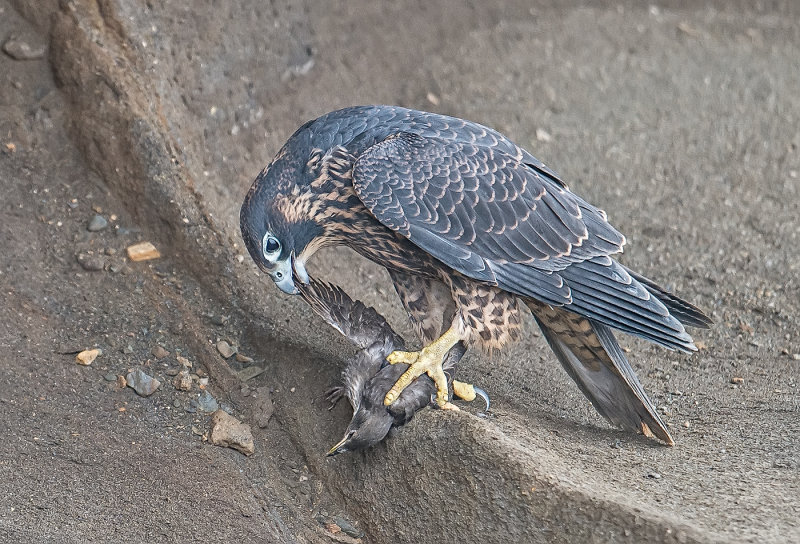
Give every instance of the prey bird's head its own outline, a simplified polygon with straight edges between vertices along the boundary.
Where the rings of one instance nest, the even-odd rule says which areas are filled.
[[[240,212],[240,226],[243,239],[250,255],[261,270],[269,275],[281,290],[289,294],[297,294],[296,279],[304,283],[309,281],[305,266],[306,261],[319,247],[324,228],[314,219],[316,197],[311,191],[307,175],[298,154],[288,152],[285,147],[267,168],[262,171],[254,182],[245,199]]]
[[[377,444],[385,438],[394,424],[394,417],[384,406],[366,406],[362,405],[354,414],[342,440],[335,445],[328,451],[327,456],[332,456],[347,452],[362,450]]]

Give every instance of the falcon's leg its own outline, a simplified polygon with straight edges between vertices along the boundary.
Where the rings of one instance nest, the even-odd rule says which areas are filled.
[[[456,309],[452,288],[441,281],[431,278],[390,269],[388,270],[396,291],[421,341],[427,345],[437,340],[445,331],[445,327],[453,321]],[[475,400],[476,394],[485,400],[487,411],[489,407],[488,395],[481,389],[465,383],[453,380],[454,395],[466,401]],[[443,370],[450,370],[457,364],[466,352],[465,342],[459,342],[448,354],[443,366]],[[449,403],[443,405],[437,400],[440,406],[450,409],[456,407]]]
[[[440,281],[430,278],[404,272],[388,269],[389,274],[402,304],[407,313],[416,333],[423,344],[427,344],[439,338],[453,319],[455,311],[455,305],[450,288]],[[455,360],[453,364],[459,362]]]
[[[386,359],[391,364],[404,363],[410,365],[409,369],[401,376],[384,398],[384,404],[389,405],[399,397],[401,392],[419,376],[426,374],[433,380],[437,388],[437,404],[441,407],[448,407],[448,382],[443,367],[443,363],[449,351],[462,340],[463,333],[455,322],[454,325],[437,339],[418,352],[410,352],[396,351],[391,353]]]

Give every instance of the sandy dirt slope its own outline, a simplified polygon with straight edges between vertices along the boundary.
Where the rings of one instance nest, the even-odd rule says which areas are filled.
[[[5,194],[2,210],[2,423],[0,531],[34,540],[65,541],[171,540],[314,541],[355,538],[326,532],[325,524],[342,515],[367,542],[411,541],[426,533],[438,541],[550,541],[782,542],[800,539],[800,391],[800,221],[800,74],[795,70],[800,41],[791,2],[763,12],[744,4],[695,7],[693,3],[554,5],[511,2],[504,6],[467,8],[421,2],[262,3],[243,0],[205,7],[105,0],[3,7],[0,40],[15,32],[50,48],[46,58],[21,62],[2,55],[0,166]],[[574,387],[532,327],[525,341],[489,362],[474,354],[460,370],[494,395],[494,417],[425,412],[385,444],[368,452],[329,460],[322,456],[347,423],[347,409],[326,410],[320,395],[335,379],[349,348],[304,307],[259,276],[238,242],[238,206],[252,179],[299,124],[330,109],[358,103],[391,103],[471,118],[503,131],[561,173],[575,191],[605,209],[630,242],[622,260],[708,310],[718,325],[697,335],[702,351],[686,357],[622,337],[641,379],[671,425],[678,446],[670,448],[609,428]],[[176,392],[169,375],[178,349],[211,375],[211,393],[254,429],[257,452],[250,458],[203,443],[207,414],[188,410],[201,391]],[[312,265],[410,333],[384,272],[348,253],[326,252]],[[143,399],[105,379],[141,365],[165,383],[155,395]],[[212,345],[226,338],[267,371],[243,384],[236,375],[243,365],[222,359]],[[165,255],[153,264],[124,262],[124,247],[140,238],[154,241]],[[97,345],[106,353],[90,368],[79,367],[63,352]],[[94,205],[118,216],[105,231],[87,232]],[[84,271],[77,253],[104,258],[104,271]],[[276,414],[263,430],[256,424],[269,394]],[[158,344],[172,353],[162,361],[151,354]]]

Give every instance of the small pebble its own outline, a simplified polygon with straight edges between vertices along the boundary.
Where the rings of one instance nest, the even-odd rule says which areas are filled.
[[[150,376],[138,368],[127,375],[126,378],[127,385],[135,390],[138,395],[147,397],[151,395],[160,387],[161,383],[160,381]]]
[[[176,408],[181,408],[182,403],[181,402],[179,399],[174,399],[173,402],[173,407]]]
[[[91,232],[96,232],[100,231],[104,229],[108,226],[108,222],[103,216],[98,214],[93,216],[88,223],[87,230]]]
[[[112,372],[111,372],[104,374],[104,380],[105,380],[109,382],[115,382],[117,378],[116,374]]]
[[[744,378],[736,376],[734,377],[732,377],[730,381],[733,384],[743,384],[744,382]]]
[[[238,372],[237,374],[239,378],[243,383],[263,373],[265,369],[255,365],[246,368]]]
[[[181,371],[181,369],[177,367],[173,367],[166,370],[165,373],[169,376],[173,377],[178,375]]]
[[[176,358],[179,363],[183,366],[187,368],[192,368],[192,363],[185,357],[181,356],[177,356]]]
[[[104,269],[105,261],[102,256],[86,253],[81,253],[76,256],[77,261],[85,271],[100,271]]]
[[[254,454],[254,442],[250,427],[240,422],[234,417],[221,410],[217,410],[212,416],[210,422],[212,426],[210,436],[210,440],[212,444],[220,446],[233,448],[248,456]]]
[[[91,349],[82,351],[76,355],[76,362],[81,365],[86,366],[91,365],[98,356],[102,354],[102,350],[98,349]]]
[[[652,479],[661,479],[662,477],[660,473],[654,472],[649,472],[646,476],[647,478]]]
[[[197,406],[199,410],[208,413],[216,412],[219,408],[218,402],[216,400],[209,392],[208,390],[204,390],[200,395],[197,402]]]
[[[127,385],[127,381],[125,377],[119,374],[116,378],[116,387],[119,389],[124,389]]]
[[[243,363],[250,364],[254,363],[254,359],[252,358],[237,352],[236,355],[236,361]]]
[[[264,386],[257,389],[257,399],[254,405],[252,416],[259,428],[265,428],[268,424],[274,412],[274,407],[271,398],[270,392],[268,387]]]
[[[158,359],[162,359],[170,355],[170,352],[160,345],[156,345],[151,351],[152,355]]]
[[[187,369],[184,369],[177,375],[173,381],[175,388],[182,391],[187,391],[191,390],[192,384],[192,380]]]
[[[131,344],[127,345],[122,349],[122,353],[125,354],[132,354],[134,351],[134,349]]]
[[[19,38],[13,36],[4,42],[2,49],[8,56],[15,60],[36,60],[44,57],[46,50],[45,44],[34,46]]]
[[[230,317],[217,315],[212,315],[211,317],[211,321],[214,325],[218,326],[222,326],[226,325]]]
[[[151,242],[142,242],[129,246],[127,249],[128,258],[132,261],[142,261],[156,259],[161,256],[159,252]]]
[[[223,357],[223,358],[227,359],[234,355],[236,351],[228,342],[224,340],[220,340],[216,345],[218,351]]]
[[[353,525],[348,521],[340,516],[334,516],[333,520],[341,529],[344,533],[351,537],[356,539],[364,537],[364,532],[360,530]]]

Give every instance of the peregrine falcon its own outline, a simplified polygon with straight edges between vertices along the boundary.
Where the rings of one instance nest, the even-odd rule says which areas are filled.
[[[611,256],[621,252],[626,239],[608,221],[605,213],[572,192],[554,171],[500,133],[476,123],[452,117],[391,106],[360,106],[333,111],[301,126],[255,180],[244,200],[240,217],[243,239],[253,260],[285,293],[298,294],[297,282],[307,283],[306,261],[320,248],[340,244],[387,268],[397,292],[425,346],[418,352],[394,351],[386,360],[411,365],[383,399],[389,406],[415,378],[425,373],[436,383],[438,405],[447,406],[448,388],[442,365],[450,349],[459,346],[492,352],[519,338],[524,308],[530,309],[560,362],[601,414],[614,423],[673,444],[673,440],[644,391],[610,330],[617,329],[671,349],[691,352],[697,349],[684,326],[708,327],[711,322],[700,310],[616,262]]]

